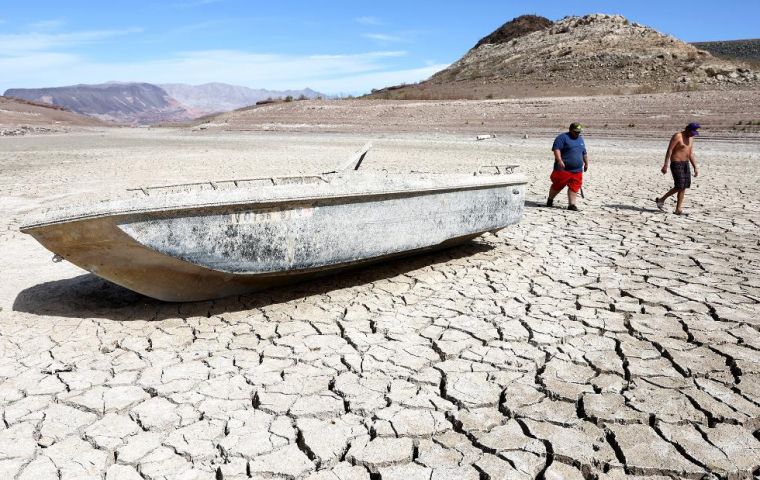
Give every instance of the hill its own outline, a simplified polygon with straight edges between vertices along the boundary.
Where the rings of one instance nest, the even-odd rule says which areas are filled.
[[[51,88],[27,89],[8,89],[4,95],[33,101],[62,106],[71,111],[107,121],[134,124],[149,124],[161,122],[186,121],[198,116],[181,105],[158,86],[147,83],[123,83],[111,82],[106,84],[86,85],[79,85]]]
[[[229,111],[256,104],[256,102],[270,98],[285,98],[289,96],[296,98],[302,97],[312,99],[325,96],[320,93],[307,88],[302,90],[285,90],[279,91],[275,90],[257,89],[220,83],[209,83],[201,85],[173,84],[160,84],[159,86],[163,89],[173,98],[186,107],[202,115]]]
[[[696,42],[692,43],[695,47],[709,52],[714,56],[735,61],[747,62],[756,67],[760,67],[760,39],[747,39],[745,40],[715,41],[707,42]]]
[[[473,49],[476,49],[482,45],[487,44],[495,45],[507,43],[515,39],[533,32],[544,30],[552,25],[552,21],[544,17],[533,15],[522,15],[504,24],[498,29],[479,40]]]
[[[62,107],[38,103],[20,99],[0,96],[0,135],[19,135],[32,132],[59,131],[65,127],[78,126],[103,126],[103,122],[93,118],[67,111]]]
[[[581,17],[567,17],[540,29],[539,21],[533,20],[533,31],[520,26],[526,23],[525,17],[518,17],[480,41],[458,61],[420,84],[395,86],[375,91],[368,97],[388,99],[417,99],[502,98],[535,96],[648,93],[706,89],[731,89],[756,87],[760,78],[745,65],[714,57],[707,52],[645,26],[630,22],[623,16],[594,14]],[[499,32],[512,32],[511,38]]]

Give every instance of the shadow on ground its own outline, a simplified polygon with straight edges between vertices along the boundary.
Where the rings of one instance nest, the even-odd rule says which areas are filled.
[[[649,208],[631,205],[619,204],[607,204],[602,207],[610,208],[618,210],[625,210],[643,212],[656,213],[660,213],[661,211],[655,208]]]
[[[489,251],[496,247],[491,244],[475,240],[460,246],[441,251],[401,258],[300,283],[259,292],[248,295],[201,302],[173,303],[159,301],[111,283],[92,274],[86,274],[67,279],[44,283],[25,289],[18,294],[13,305],[13,310],[37,315],[74,318],[103,318],[117,321],[156,320],[204,315],[209,316],[263,307],[309,296],[323,294],[334,290],[367,284],[428,266]]]

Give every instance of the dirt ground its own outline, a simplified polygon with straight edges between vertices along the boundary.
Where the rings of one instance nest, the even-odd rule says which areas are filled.
[[[638,478],[749,478],[760,473],[760,202],[758,141],[752,135],[700,139],[695,149],[701,170],[686,198],[687,217],[656,211],[652,199],[672,186],[670,176],[659,173],[669,131],[647,136],[588,135],[591,166],[578,212],[543,206],[549,182],[552,130],[540,123],[527,139],[517,132],[477,143],[469,128],[452,133],[420,128],[416,132],[332,133],[331,129],[298,133],[145,129],[97,129],[0,139],[0,309],[0,478],[213,479],[274,478],[325,480],[367,479]],[[319,172],[335,166],[368,139],[375,145],[361,168],[398,171],[471,171],[485,163],[518,163],[530,180],[522,223],[454,249],[393,262],[295,286],[211,302],[166,305],[107,283],[69,264],[51,262],[52,254],[17,230],[27,214],[38,209],[123,195],[126,187],[267,175]]]
[[[634,95],[567,96],[571,91],[557,92],[562,96],[535,98],[499,98],[491,100],[420,101],[380,100],[369,99],[287,102],[264,105],[223,114],[195,127],[199,129],[252,131],[374,133],[422,132],[444,134],[479,133],[550,135],[576,121],[585,124],[587,137],[663,137],[691,122],[701,122],[705,136],[746,137],[760,134],[760,90],[737,90],[733,91],[704,91]],[[525,92],[514,92],[517,97],[526,97]]]

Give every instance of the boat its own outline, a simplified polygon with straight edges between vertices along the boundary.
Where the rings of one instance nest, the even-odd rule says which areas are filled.
[[[497,231],[518,222],[523,214],[525,178],[510,165],[480,167],[474,174],[391,173],[358,171],[371,146],[367,144],[339,167],[323,174],[226,180],[131,189],[131,197],[47,210],[30,219],[20,228],[55,254],[54,260],[63,259],[109,281],[158,300],[173,302],[198,301],[244,294],[397,257],[461,244],[485,233]]]

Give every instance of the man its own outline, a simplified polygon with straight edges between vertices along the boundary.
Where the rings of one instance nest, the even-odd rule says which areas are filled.
[[[584,141],[581,135],[583,128],[579,123],[571,123],[568,132],[560,134],[555,138],[552,148],[554,156],[554,167],[550,178],[552,183],[546,205],[551,208],[555,197],[563,188],[568,187],[568,210],[577,211],[576,201],[578,193],[582,186],[583,172],[587,171],[589,166],[587,153]]]
[[[671,196],[677,193],[677,205],[674,213],[680,216],[683,212],[683,203],[686,189],[691,187],[691,175],[689,164],[690,162],[694,169],[694,176],[697,177],[699,172],[696,163],[693,151],[694,137],[699,135],[698,130],[702,127],[697,123],[689,123],[684,130],[673,135],[666,152],[665,161],[661,171],[664,175],[667,173],[669,162],[671,171],[674,181],[674,187],[667,192],[663,197],[654,199],[658,209],[664,211],[665,200]]]

